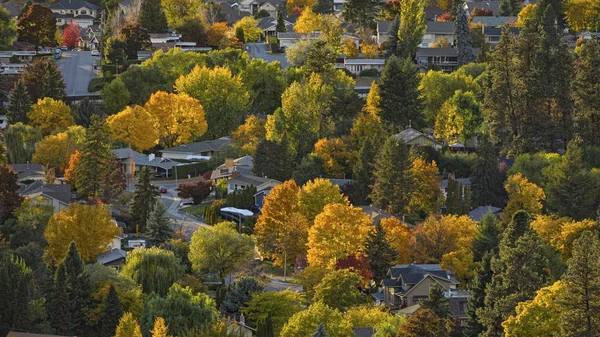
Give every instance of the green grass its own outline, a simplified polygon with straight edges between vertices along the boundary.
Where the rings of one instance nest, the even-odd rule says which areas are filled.
[[[203,217],[204,211],[205,208],[211,205],[213,201],[211,200],[212,201],[207,201],[203,202],[200,204],[187,207],[181,209],[182,211],[195,216],[198,217]]]

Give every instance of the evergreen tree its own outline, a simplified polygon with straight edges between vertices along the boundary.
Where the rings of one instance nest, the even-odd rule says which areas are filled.
[[[102,110],[100,105],[92,101],[87,97],[86,97],[75,105],[72,109],[75,121],[77,124],[87,128],[90,125],[92,116],[96,115],[98,116],[103,114]]]
[[[385,277],[390,267],[392,267],[393,263],[398,258],[397,253],[394,249],[390,247],[385,230],[378,221],[375,225],[375,230],[370,233],[365,246],[370,265],[374,280],[378,285]]]
[[[115,335],[115,331],[120,319],[123,314],[123,310],[116,290],[113,284],[111,284],[104,303],[104,307],[102,313],[101,326],[101,330],[100,337],[112,337]]]
[[[581,137],[585,144],[600,146],[600,40],[596,39],[591,39],[586,41],[580,46],[579,57],[579,62],[576,66],[576,71],[574,80],[572,93],[575,103],[575,113],[574,117],[577,134]]]
[[[384,53],[385,58],[389,58],[393,55],[399,56],[398,39],[398,31],[400,27],[400,18],[397,14],[392,22],[391,21],[390,28],[388,33],[388,37],[385,43],[385,55]]]
[[[458,64],[461,65],[467,64],[475,61],[476,56],[473,50],[471,32],[468,21],[468,16],[464,7],[464,1],[456,1],[455,6],[456,16],[454,22],[456,37],[456,43],[458,50]]]
[[[450,316],[449,299],[444,296],[444,289],[440,286],[436,284],[435,286],[429,288],[429,295],[427,299],[423,299],[419,302],[421,309],[428,309],[434,312],[438,317],[443,318],[447,318]]]
[[[333,1],[331,0],[317,0],[316,4],[312,9],[315,13],[322,14],[324,15],[333,13]]]
[[[465,331],[465,337],[477,337],[484,331],[485,327],[480,322],[477,313],[477,309],[485,307],[485,291],[487,286],[491,281],[492,277],[491,264],[491,260],[494,255],[488,251],[481,259],[480,263],[475,271],[475,274],[473,278],[468,284],[468,290],[471,296],[468,299],[468,304],[466,312],[468,319],[468,325]]]
[[[528,23],[536,27],[542,22],[544,21],[544,17],[548,6],[551,6],[554,14],[556,15],[556,22],[555,20],[557,30],[561,32],[566,28],[567,28],[567,24],[565,16],[565,12],[563,4],[564,0],[540,0],[536,2],[535,14],[532,20]]]
[[[367,202],[372,187],[374,183],[373,172],[373,163],[377,156],[377,149],[374,143],[374,140],[368,139],[364,139],[358,153],[358,158],[354,161],[352,169],[352,176],[354,181],[353,188],[354,188],[352,198],[358,204]]]
[[[32,286],[33,276],[31,269],[27,267],[22,259],[5,253],[0,259],[0,304],[0,323],[0,335],[5,336],[11,330],[29,330],[31,326],[29,305],[29,288]]]
[[[48,312],[50,316],[51,324],[56,333],[66,336],[70,335],[70,324],[71,320],[70,315],[70,305],[68,296],[69,294],[67,283],[67,276],[66,265],[61,263],[56,270],[50,299],[47,303]]]
[[[154,245],[159,245],[167,241],[172,238],[173,234],[171,219],[167,214],[165,205],[162,201],[158,200],[155,204],[153,209],[147,222],[147,237],[151,240]]]
[[[25,124],[28,123],[28,119],[27,114],[30,110],[31,105],[31,101],[25,85],[23,80],[18,80],[9,95],[9,105],[7,111],[7,119],[9,124],[15,124],[21,122]]]
[[[398,32],[399,43],[398,47],[399,51],[399,56],[402,58],[409,58],[411,63],[415,56],[418,48],[421,43],[427,27],[426,22],[424,8],[425,4],[424,0],[403,0],[400,13],[400,24]]]
[[[165,15],[161,6],[161,0],[143,0],[140,7],[139,22],[140,26],[144,27],[149,33],[163,33],[167,31],[167,21]]]
[[[71,242],[66,256],[62,263],[66,266],[67,280],[67,290],[69,305],[69,320],[70,332],[72,335],[83,336],[85,333],[86,323],[86,319],[85,315],[88,310],[91,300],[91,288],[87,274],[84,271],[84,263],[78,251],[75,243]]]
[[[564,289],[560,297],[560,303],[562,315],[561,323],[563,335],[568,337],[591,336],[600,336],[600,317],[598,313],[600,309],[600,243],[597,232],[587,231],[582,233],[580,237],[573,243],[573,255],[568,264],[568,271],[564,279],[565,285]]]
[[[369,29],[374,29],[381,2],[377,0],[348,0],[343,5],[343,14],[345,22],[349,22],[362,29],[371,28]]]
[[[242,309],[251,298],[253,294],[262,292],[264,288],[255,278],[249,277],[244,277],[234,283],[224,297],[220,307],[221,312],[226,315],[233,316],[238,315]]]
[[[315,337],[326,337],[330,336],[326,333],[323,323],[319,323],[319,324],[316,331],[312,336]]]
[[[499,242],[502,234],[498,219],[495,215],[488,211],[483,217],[481,221],[478,225],[478,233],[472,243],[473,261],[476,262],[482,261],[487,254],[491,254],[493,256],[497,255]]]
[[[446,190],[446,202],[445,200],[446,212],[444,213],[450,214],[463,215],[467,214],[470,210],[470,199],[466,198],[467,194],[466,192],[470,189],[470,185],[465,185],[455,180],[454,176],[449,174],[448,177],[448,184]]]
[[[521,1],[519,0],[502,0],[500,5],[499,8],[499,16],[518,16],[519,13],[521,9]]]
[[[47,62],[45,66],[45,70],[43,75],[42,84],[42,97],[48,97],[52,98],[56,100],[64,101],[66,97],[65,85],[62,73],[59,71],[57,66],[52,62]]]
[[[395,56],[391,56],[387,61],[381,76],[380,90],[381,94],[381,117],[384,124],[388,124],[396,128],[403,128],[410,125],[414,126],[418,126],[422,119],[420,95],[418,89],[420,81],[418,71],[413,62],[409,59],[400,59]]]
[[[235,31],[235,36],[239,42],[243,43],[241,44],[245,43],[244,29],[243,31],[242,27],[237,27]]]
[[[99,197],[104,187],[102,182],[104,181],[103,177],[107,174],[109,161],[112,157],[112,153],[110,149],[110,137],[107,128],[97,116],[93,116],[90,126],[87,130],[84,142],[80,150],[81,154],[79,163],[76,169],[76,182],[77,192],[80,197],[89,198]]]
[[[115,337],[142,337],[140,326],[137,320],[133,316],[131,312],[127,312],[123,314],[120,320],[115,333]]]
[[[282,10],[278,14],[277,19],[276,32],[286,32],[287,30],[287,29],[284,22]]]
[[[473,167],[471,179],[472,189],[473,207],[495,205],[499,205],[502,201],[501,196],[503,189],[501,175],[498,164],[498,158],[494,149],[487,136],[483,135],[477,150],[477,157]]]
[[[404,215],[406,211],[414,185],[410,170],[412,163],[410,157],[408,146],[394,136],[392,136],[387,139],[375,164],[375,183],[370,197],[373,201],[374,205],[386,211],[398,216]]]
[[[131,211],[135,225],[140,227],[137,229],[141,232],[146,232],[146,225],[156,203],[157,197],[159,194],[156,187],[151,184],[151,171],[145,167],[140,170],[138,175],[132,204]]]
[[[256,152],[254,156],[254,161],[253,171],[255,175],[283,181],[287,180],[291,177],[292,167],[293,164],[287,141],[284,136],[284,138],[281,142],[271,141],[265,139],[261,140],[257,146]]]

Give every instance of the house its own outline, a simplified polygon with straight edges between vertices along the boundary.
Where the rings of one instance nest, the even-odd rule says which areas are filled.
[[[449,175],[448,179],[445,179],[441,180],[439,184],[444,198],[447,197],[447,192],[449,181],[449,180],[453,180],[457,183],[462,185],[463,191],[462,191],[464,194],[464,189],[466,185],[470,186],[471,182],[470,178],[454,178],[452,174],[449,174]]]
[[[416,53],[416,57],[417,67],[424,71],[432,67],[436,67],[445,72],[451,72],[457,68],[458,68],[458,50],[454,48],[419,48]]]
[[[483,219],[484,215],[488,213],[489,212],[491,213],[498,218],[501,218],[502,213],[502,209],[497,207],[491,206],[479,206],[469,212],[469,217],[473,220],[477,222],[479,222]]]
[[[98,255],[96,257],[97,262],[105,266],[113,268],[120,271],[121,266],[125,263],[127,252],[119,248],[114,248]]]
[[[280,47],[287,48],[293,47],[294,45],[302,39],[316,40],[320,37],[320,32],[310,33],[283,32],[278,32],[277,35],[280,45]]]
[[[163,158],[170,159],[182,159],[186,160],[201,159],[208,160],[215,152],[231,143],[231,137],[223,137],[218,139],[204,141],[181,145],[166,149],[160,151]]]
[[[2,2],[0,5],[1,6],[8,11],[11,18],[16,19],[17,19],[20,14],[21,10],[21,8],[15,4],[11,2]]]
[[[153,154],[145,155],[129,148],[121,148],[119,149],[114,149],[113,152],[116,157],[122,165],[122,170],[126,175],[133,175],[138,172],[144,167],[148,167],[159,176],[164,177],[171,177],[173,174],[173,168],[181,163],[174,161],[170,159],[157,157]]]
[[[364,70],[370,69],[374,69],[380,72],[384,69],[385,65],[385,59],[362,59],[356,58],[358,59],[344,59],[344,67],[354,75],[358,75]]]
[[[231,176],[233,172],[238,172],[244,174],[251,174],[253,167],[253,159],[250,155],[246,155],[236,159],[226,159],[224,164],[220,165],[216,169],[212,171],[210,179],[216,182],[218,179],[227,178]]]
[[[370,216],[374,224],[382,219],[386,219],[394,217],[393,215],[380,209],[370,205],[371,206],[359,206],[363,212],[364,213]]]
[[[482,26],[495,27],[501,27],[507,24],[511,25],[517,22],[517,17],[513,16],[474,16],[472,20],[472,24],[481,24]]]
[[[96,5],[84,1],[70,0],[63,0],[52,4],[49,7],[54,14],[57,20],[56,24],[59,26],[65,25],[71,22],[78,24],[82,28],[86,28],[93,25],[95,21],[99,19],[99,11],[100,7]]]
[[[9,164],[14,173],[18,174],[18,182],[33,180],[45,180],[45,169],[43,165],[37,164],[28,163],[26,164]]]
[[[82,41],[80,47],[85,48],[94,49],[98,49],[98,48],[102,39],[102,29],[97,25],[93,25],[85,28],[85,32],[81,34]],[[83,32],[83,27],[82,30]]]
[[[241,174],[235,171],[227,182],[227,192],[232,193],[236,191],[236,190],[240,190],[248,186],[255,186],[258,192],[271,188],[282,183],[274,179],[260,177],[249,174]]]
[[[437,22],[427,21],[427,28],[422,40],[420,47],[426,48],[426,47],[442,38],[446,39],[452,46],[454,43],[454,22]],[[388,39],[391,21],[377,21],[377,43],[380,45]]]
[[[37,202],[45,205],[49,205],[53,207],[54,213],[58,213],[62,210],[68,207],[68,206],[72,201],[72,189],[70,184],[47,184],[44,182],[39,180],[27,185],[22,186],[19,190],[19,194],[26,199],[33,199]]]
[[[442,270],[439,264],[405,264],[392,267],[388,272],[385,279],[381,283],[381,287],[384,299],[384,304],[391,308],[399,309],[409,307],[419,303],[420,300],[429,297],[430,286],[439,285],[446,291],[455,291],[459,282],[455,280],[452,273],[446,270]]]
[[[468,322],[467,307],[468,309],[468,300],[470,296],[470,292],[463,290],[448,290],[444,291],[444,295],[448,300],[448,304],[451,316],[456,320],[458,320],[458,324],[461,326],[467,326]],[[419,303],[413,305],[399,310],[397,314],[404,316],[409,317],[421,308]]]
[[[498,44],[500,40],[502,33],[502,28],[494,27],[488,27],[484,26],[483,28],[482,26],[482,31],[485,37],[485,43],[490,44],[494,46]],[[520,30],[519,28],[511,27],[513,28],[509,28],[510,32],[515,35],[519,34]]]
[[[277,34],[276,28],[277,24],[277,18],[271,16],[267,17],[264,17],[258,20],[258,25],[263,31],[264,37],[271,36],[276,36]],[[290,32],[293,31],[293,27],[294,23],[284,19],[284,24],[286,28],[286,31]]]
[[[404,141],[405,144],[412,145],[427,146],[431,146],[435,148],[441,148],[441,144],[438,143],[433,136],[420,132],[409,126],[408,128],[396,134],[395,137]]]
[[[247,12],[254,16],[257,13],[261,10],[267,11],[272,18],[277,18],[279,12],[285,9],[283,4],[281,0],[240,0],[239,3],[239,8],[240,12]]]

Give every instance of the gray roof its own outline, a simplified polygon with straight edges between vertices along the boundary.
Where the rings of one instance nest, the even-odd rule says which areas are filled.
[[[9,164],[8,166],[18,175],[18,179],[21,180],[34,176],[45,176],[45,168],[39,164],[28,163],[26,164]]]
[[[174,147],[162,150],[159,152],[175,152],[180,153],[195,154],[203,152],[216,151],[223,146],[229,145],[231,142],[231,137],[223,137],[218,139],[204,141],[181,145]]]
[[[479,1],[471,1],[466,3],[469,11],[473,10],[475,8],[482,8],[491,10],[494,15],[497,15],[499,11],[499,7],[502,1],[498,0],[481,0]]]
[[[72,200],[71,184],[47,184],[42,181],[36,181],[28,185],[22,186],[19,190],[20,195],[25,197],[31,195],[41,193],[42,196],[50,197],[51,198],[56,199],[65,204],[70,204]]]
[[[458,178],[453,180],[464,185],[471,185],[471,181],[470,178]],[[440,181],[440,186],[442,189],[446,189],[448,186],[448,179],[444,179]]]
[[[502,34],[502,28],[500,27],[484,27],[483,33],[487,36],[501,36]],[[518,35],[521,29],[513,27],[508,28],[512,34]]]
[[[383,34],[388,33],[389,30],[391,25],[391,21],[378,21],[377,24],[377,31],[379,34]]]
[[[278,39],[299,39],[303,38],[316,39],[319,35],[320,37],[320,33],[306,33],[286,32],[278,32],[277,35]]]
[[[370,206],[360,206],[361,210],[366,214],[370,216],[374,223],[382,219],[392,218],[394,216],[393,215],[375,207],[368,205]]]
[[[375,333],[375,329],[373,328],[353,328],[353,331],[356,337],[372,337]]]
[[[446,280],[454,284],[460,283],[454,278],[452,273],[445,270],[442,270],[439,264],[405,264],[403,265],[397,265],[391,268],[388,273],[388,278],[384,279],[384,285],[387,286],[392,283],[388,281],[386,285],[385,280],[397,280],[401,277],[401,281],[396,281],[396,286],[402,285],[402,283],[410,285],[419,283],[422,279],[428,275],[441,279]]]
[[[384,65],[385,63],[385,59],[363,59],[358,58],[354,59],[345,59],[345,64],[352,65]]]
[[[479,206],[469,212],[469,217],[473,220],[477,222],[480,222],[483,218],[484,215],[489,212],[497,216],[499,216],[502,209],[492,206]]]
[[[421,57],[440,56],[457,57],[458,55],[458,50],[454,48],[419,48],[416,53],[416,58]]]
[[[426,19],[431,19],[435,20],[436,16],[437,17],[447,12],[436,6],[425,6],[424,9]]]
[[[119,149],[114,149],[113,152],[117,158],[117,159],[122,160],[128,159],[132,154],[134,163],[139,166],[143,166],[158,167],[166,170],[170,170],[175,166],[179,165],[180,163],[166,158],[154,157],[151,161],[149,156],[143,154],[129,148],[121,148]]]
[[[117,261],[120,259],[125,259],[127,255],[127,252],[121,249],[116,248],[109,251],[100,254],[96,256],[96,258],[98,262],[104,265],[112,262]]]
[[[347,184],[351,184],[355,182],[354,181],[353,179],[344,179],[332,178],[330,179],[326,179],[328,180],[334,185],[336,185],[340,187],[342,187]]]
[[[435,141],[435,139],[431,136],[424,133],[418,131],[411,127],[408,127],[408,128],[400,132],[395,135],[396,138],[400,138],[406,143],[407,143],[418,137],[423,136]],[[441,48],[426,48],[429,49],[443,49]],[[417,51],[417,55],[418,57],[418,53]]]
[[[240,175],[232,178],[227,181],[228,184],[234,184],[242,186],[246,186],[251,185],[258,187],[258,186],[271,181],[279,182],[277,181],[269,178],[265,178],[257,176],[245,174],[240,174]]]
[[[17,17],[20,15],[21,9],[17,7],[18,6],[13,3],[9,2],[4,2],[6,3],[1,3],[0,5],[8,11],[10,16],[13,17]]]
[[[454,23],[452,22],[427,22],[427,28],[426,33],[431,34],[454,34]]]
[[[61,1],[50,5],[49,8],[55,10],[73,10],[78,9],[82,7],[85,7],[91,10],[96,10],[100,7],[97,5],[83,1],[69,0],[63,0]]]
[[[497,16],[499,17],[491,16],[474,16],[472,22],[474,24],[481,24],[485,26],[496,27],[500,27],[507,23],[513,23],[517,21],[517,17],[513,16]]]

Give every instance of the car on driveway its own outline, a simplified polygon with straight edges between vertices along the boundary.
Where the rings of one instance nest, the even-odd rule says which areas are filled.
[[[98,56],[100,55],[98,50],[96,49],[94,50],[92,50],[91,53],[92,56]]]
[[[160,193],[167,193],[167,191],[168,191],[166,186],[160,186],[159,189]]]
[[[187,200],[183,200],[185,201],[180,202],[179,207],[182,208],[188,207],[194,205],[193,201]]]
[[[63,51],[67,51],[70,49],[66,46],[62,46],[61,49]]]

